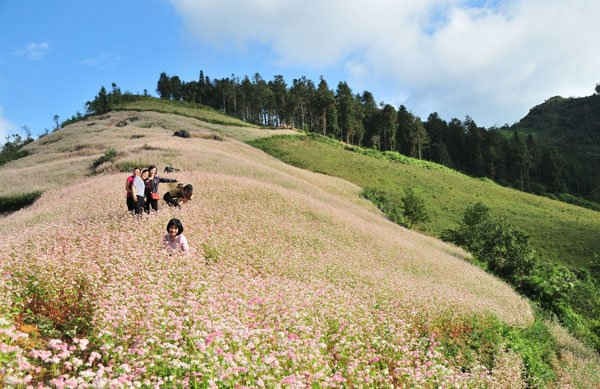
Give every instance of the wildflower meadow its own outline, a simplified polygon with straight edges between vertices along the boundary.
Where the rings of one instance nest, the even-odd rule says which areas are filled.
[[[35,187],[47,189],[32,206],[1,218],[0,263],[0,380],[5,386],[66,388],[93,387],[523,387],[527,382],[524,358],[505,344],[501,332],[485,328],[526,328],[535,321],[530,304],[500,280],[469,264],[463,250],[389,222],[374,206],[359,196],[362,189],[345,181],[288,166],[247,145],[230,138],[220,141],[197,137],[190,118],[172,120],[165,114],[137,113],[139,126],[151,121],[160,125],[119,129],[130,133],[106,136],[101,124],[80,123],[75,131],[50,145],[65,159],[47,174],[27,158],[46,158],[36,154],[2,169],[0,175],[18,187],[26,184],[24,172],[28,171]],[[76,144],[100,142],[81,164],[88,167],[108,146],[117,149],[116,162],[130,162],[132,153],[161,165],[168,162],[183,169],[174,177],[195,187],[193,200],[176,210],[161,203],[159,212],[135,217],[126,213],[124,185],[127,174],[113,171],[68,177],[64,166]],[[168,221],[175,217],[182,221],[191,249],[187,256],[164,251],[161,242]],[[193,135],[189,140],[171,137],[172,128],[183,122]],[[121,112],[106,120],[107,131],[116,131],[110,123],[132,114]],[[61,177],[60,185],[43,179]]]
[[[8,385],[66,387],[95,386],[259,386],[427,386],[490,385],[510,377],[520,378],[521,361],[508,352],[501,373],[475,360],[466,372],[444,354],[432,325],[438,315],[494,312],[508,321],[525,324],[531,317],[526,304],[504,284],[444,252],[444,246],[430,248],[432,260],[415,261],[420,241],[403,241],[401,228],[385,222],[377,228],[374,214],[352,215],[353,205],[334,207],[302,193],[253,179],[213,174],[186,174],[183,178],[198,188],[194,201],[179,209],[162,209],[157,213],[136,218],[126,213],[120,187],[125,175],[102,176],[61,191],[50,192],[31,208],[5,218],[11,228],[2,243],[0,348],[2,381]],[[163,251],[159,244],[167,221],[173,216],[182,219],[193,251],[186,256]],[[104,200],[104,207],[90,208],[86,194],[90,189]],[[468,285],[495,284],[495,288],[481,287],[482,296],[468,290]],[[445,282],[436,279],[439,268],[455,273]]]

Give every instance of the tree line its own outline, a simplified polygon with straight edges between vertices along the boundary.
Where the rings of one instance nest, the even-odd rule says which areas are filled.
[[[248,122],[263,126],[282,127],[292,127],[336,138],[350,144],[373,148],[383,151],[396,151],[412,157],[433,161],[474,176],[488,177],[502,184],[537,193],[559,193],[567,191],[577,194],[577,182],[570,181],[567,163],[555,150],[537,144],[531,135],[523,136],[516,132],[510,132],[507,125],[500,128],[485,128],[477,125],[472,118],[444,120],[435,112],[430,114],[425,121],[402,105],[397,108],[384,102],[378,103],[371,92],[355,93],[344,80],[333,90],[322,76],[317,84],[304,76],[293,79],[289,85],[282,75],[275,75],[272,80],[266,81],[259,73],[241,78],[234,76],[211,79],[200,70],[198,80],[184,81],[177,75],[170,76],[163,72],[159,77],[156,89],[161,99],[192,102],[209,106]]]

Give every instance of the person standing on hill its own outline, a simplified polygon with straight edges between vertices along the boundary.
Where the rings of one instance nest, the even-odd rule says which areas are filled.
[[[184,185],[179,183],[176,188],[165,193],[163,197],[164,200],[169,206],[180,207],[180,204],[185,203],[191,200],[193,196],[193,186],[190,184]]]
[[[146,168],[140,173],[138,168],[136,176],[135,176],[132,184],[132,188],[133,196],[135,200],[135,209],[134,211],[136,215],[140,215],[143,212],[145,204],[145,187],[144,178],[147,178],[148,173]]]
[[[158,202],[159,198],[158,187],[160,182],[166,183],[170,183],[177,182],[177,179],[163,178],[158,176],[156,166],[152,165],[148,167],[149,176],[147,180],[145,181],[146,185],[146,202],[145,209],[148,214],[151,207],[154,211],[158,211]]]
[[[133,189],[132,188],[134,179],[136,175],[140,175],[140,169],[136,166],[132,171],[132,176],[127,177],[125,185],[126,195],[126,202],[128,211],[133,213],[135,211],[136,203],[136,199],[133,193]]]

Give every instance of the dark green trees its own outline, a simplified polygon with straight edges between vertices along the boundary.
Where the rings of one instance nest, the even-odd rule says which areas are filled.
[[[346,82],[339,82],[336,92],[336,102],[338,118],[338,123],[340,130],[340,138],[349,143],[359,143],[358,140],[362,138],[363,130],[363,117],[359,99],[353,95],[352,91]]]
[[[328,126],[328,120],[334,120],[331,116],[332,111],[331,109],[335,104],[335,97],[332,91],[328,87],[327,83],[322,76],[313,99],[313,106],[319,123],[319,127],[323,135],[327,135],[327,130],[332,128],[331,123],[329,127]]]
[[[171,88],[170,78],[168,77],[166,73],[162,72],[164,73],[161,73],[159,79],[157,83],[157,87],[156,89],[158,94],[161,99],[170,99],[172,95]]]
[[[86,102],[86,106],[88,113],[99,114],[103,114],[109,111],[111,106],[109,100],[107,92],[104,86],[102,86],[98,94],[94,100]]]
[[[477,125],[472,118],[444,120],[435,112],[429,115],[425,121],[412,113],[402,104],[397,108],[385,103],[378,104],[369,90],[356,95],[345,81],[339,82],[334,92],[322,76],[317,85],[304,76],[294,79],[289,86],[282,75],[276,75],[270,80],[266,80],[258,73],[240,78],[233,75],[219,79],[211,79],[200,70],[198,80],[184,82],[178,77],[161,73],[157,83],[157,92],[162,99],[179,100],[204,104],[254,124],[273,127],[292,127],[333,137],[351,144],[398,152],[412,157],[434,161],[475,176],[492,178],[502,184],[537,193],[560,192],[576,187],[581,192],[594,190],[588,181],[577,178],[582,169],[569,164],[556,152],[536,143],[534,138],[516,133],[506,137],[508,127],[486,129]],[[89,111],[102,113],[106,109],[104,89],[97,97]],[[113,86],[112,99],[118,96]],[[589,171],[589,176],[600,173]]]

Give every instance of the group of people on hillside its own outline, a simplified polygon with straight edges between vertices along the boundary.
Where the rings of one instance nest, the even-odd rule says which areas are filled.
[[[177,183],[177,180],[173,178],[158,177],[156,166],[152,165],[147,168],[142,169],[135,167],[132,172],[132,175],[128,177],[125,184],[127,209],[131,212],[138,215],[144,212],[148,213],[152,210],[157,212],[159,197],[158,187],[160,183]],[[162,199],[170,206],[179,207],[181,203],[184,203],[192,199],[193,193],[193,186],[190,184],[185,185],[180,184],[165,193]]]
[[[134,168],[131,176],[127,177],[125,185],[126,195],[126,202],[129,212],[136,215],[141,215],[145,212],[158,211],[158,202],[160,198],[158,188],[160,183],[177,183],[177,179],[159,177],[157,173],[157,167],[152,165],[147,168],[141,169],[137,167]],[[165,248],[185,252],[189,251],[189,246],[187,240],[183,234],[183,225],[179,219],[173,218],[167,224],[167,233],[163,239],[163,244]],[[163,199],[169,207],[180,207],[182,203],[185,203],[191,200],[193,195],[193,186],[190,184],[184,185],[179,183],[163,194]]]

